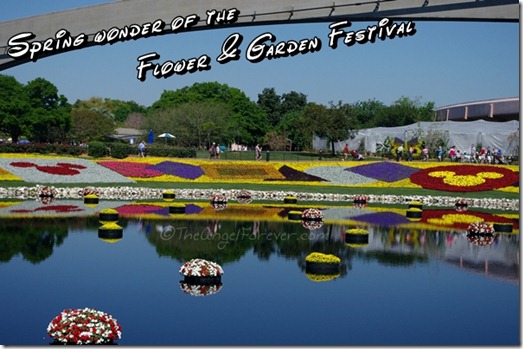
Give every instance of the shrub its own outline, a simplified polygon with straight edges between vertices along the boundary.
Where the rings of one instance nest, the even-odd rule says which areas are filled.
[[[92,157],[103,157],[107,155],[107,149],[106,145],[102,142],[97,141],[93,141],[88,144],[88,155]]]
[[[130,147],[126,144],[116,142],[114,143],[110,143],[109,146],[111,150],[110,154],[112,158],[122,159],[128,157],[130,153]]]

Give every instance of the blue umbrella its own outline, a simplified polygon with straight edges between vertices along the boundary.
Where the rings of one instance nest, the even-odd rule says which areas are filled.
[[[147,142],[148,144],[152,144],[154,141],[154,133],[152,129],[149,132]]]

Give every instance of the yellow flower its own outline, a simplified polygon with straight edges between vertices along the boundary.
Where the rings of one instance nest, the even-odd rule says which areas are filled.
[[[319,263],[340,263],[341,259],[338,257],[334,255],[330,254],[325,254],[317,252],[312,252],[305,258],[306,262]]]
[[[316,274],[306,273],[306,275],[311,281],[316,282],[323,282],[332,280],[339,277],[341,275],[339,274],[326,275],[322,274]]]

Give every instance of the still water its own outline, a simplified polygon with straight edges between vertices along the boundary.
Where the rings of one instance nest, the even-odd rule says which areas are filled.
[[[520,297],[519,232],[500,234],[483,247],[473,243],[466,237],[466,223],[474,219],[518,221],[519,217],[470,211],[453,215],[451,210],[424,210],[436,220],[417,222],[407,221],[398,209],[325,208],[324,226],[312,230],[285,218],[289,208],[266,205],[231,206],[216,212],[205,203],[187,204],[185,214],[170,215],[164,206],[148,203],[111,203],[120,213],[119,225],[123,227],[123,237],[118,240],[99,239],[97,209],[86,210],[81,202],[62,202],[40,207],[36,202],[7,203],[0,212],[0,277],[2,284],[0,291],[0,343],[6,345],[48,345],[51,341],[46,332],[48,323],[64,309],[91,307],[111,314],[123,326],[119,345],[270,345],[375,346],[520,345]],[[183,292],[179,267],[187,260],[198,257],[220,263],[224,270],[221,287],[214,294],[199,296]],[[342,259],[339,275],[319,281],[305,272],[305,258],[311,251],[334,254]],[[368,243],[352,244],[345,243],[345,231],[353,227],[368,229]],[[448,226],[433,225],[438,220]]]

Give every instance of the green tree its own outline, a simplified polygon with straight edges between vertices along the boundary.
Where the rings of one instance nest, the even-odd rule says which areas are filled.
[[[228,110],[226,121],[225,133],[230,137],[229,141],[246,144],[253,144],[262,139],[268,128],[266,115],[260,107],[249,99],[243,92],[236,88],[232,88],[225,84],[220,84],[216,82],[209,82],[205,83],[198,83],[173,91],[164,91],[159,100],[153,103],[149,112],[160,109],[169,109],[187,103],[191,103],[212,102],[222,104],[224,109]]]
[[[170,108],[154,110],[148,116],[145,124],[148,129],[152,129],[157,134],[168,132],[176,135],[176,143],[181,146],[190,147],[207,148],[211,142],[227,143],[227,124],[226,119],[229,113],[225,105],[221,103],[211,102],[189,102]]]
[[[264,88],[262,93],[258,94],[258,99],[257,104],[267,115],[267,119],[268,123],[271,127],[275,127],[279,124],[282,114],[282,105],[281,98],[276,92],[274,88]]]
[[[19,138],[26,130],[26,123],[27,115],[31,107],[23,85],[17,81],[14,77],[6,75],[0,75],[0,126],[2,131],[10,135],[13,142],[17,142]]]
[[[114,134],[115,124],[113,120],[102,114],[93,110],[78,108],[73,108],[72,113],[72,126],[68,136],[70,141],[87,143],[91,141],[101,141],[108,136]]]
[[[375,126],[388,127],[393,127],[413,124],[419,121],[434,121],[434,102],[429,102],[422,106],[419,98],[412,100],[407,97],[401,97],[391,105],[385,109],[381,110],[377,118],[377,122]]]
[[[68,102],[66,97],[58,94],[58,90],[55,85],[43,78],[36,78],[28,83],[24,88],[26,94],[31,108],[29,112],[29,120],[27,120],[27,127],[31,134],[31,137],[37,142],[63,142],[71,126],[71,106]]]
[[[303,121],[305,125],[310,125],[311,136],[313,133],[322,138],[326,138],[331,145],[331,149],[333,156],[335,153],[335,143],[341,141],[354,137],[355,133],[354,124],[355,126],[354,118],[351,114],[351,109],[350,105],[341,103],[341,101],[334,105],[331,101],[329,108],[313,103],[309,103],[306,108],[303,115]]]
[[[380,115],[387,107],[382,102],[375,100],[359,101],[355,103],[351,104],[352,109],[352,113],[356,121],[359,128],[372,128],[376,126],[377,120]]]
[[[302,93],[299,93],[295,91],[290,92],[282,95],[281,100],[281,112],[283,115],[287,113],[294,112],[298,112],[303,111],[307,104],[307,96]]]

